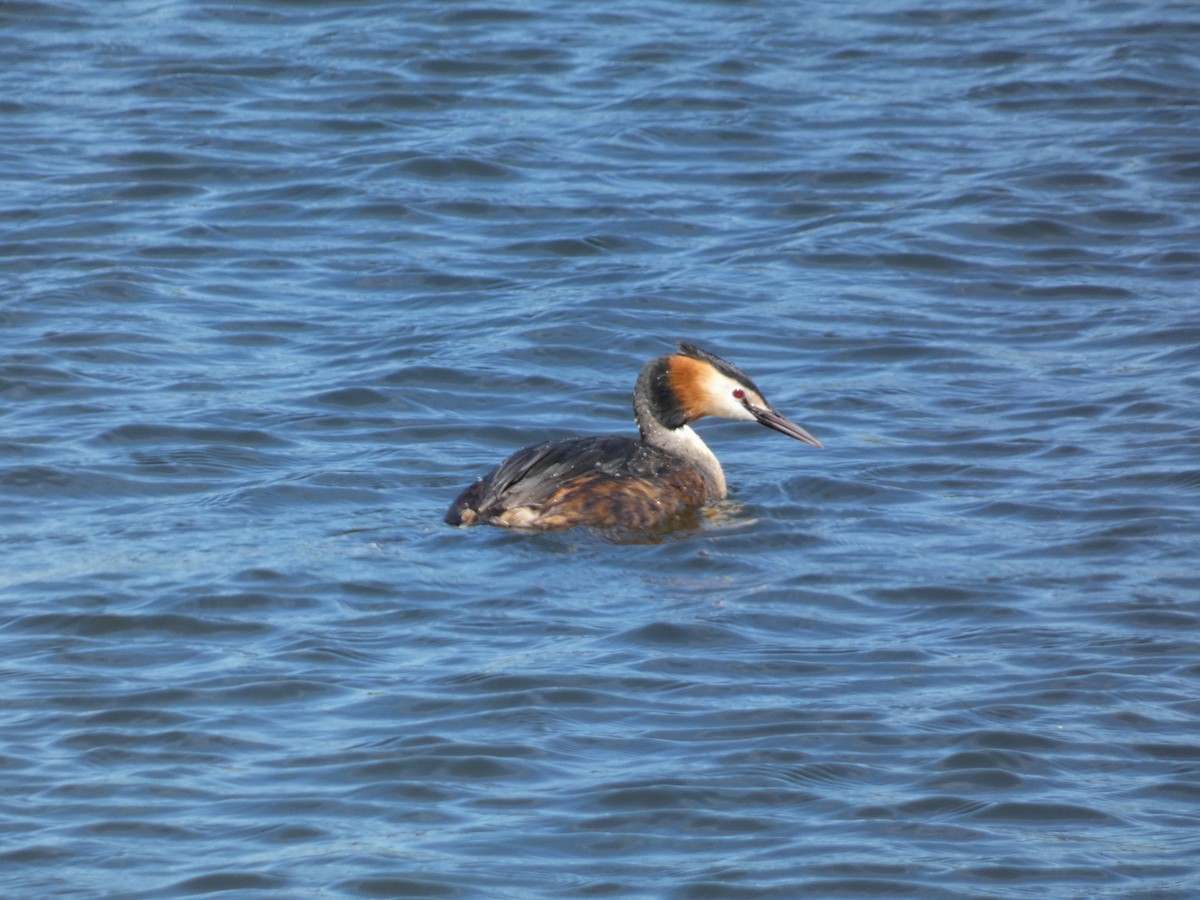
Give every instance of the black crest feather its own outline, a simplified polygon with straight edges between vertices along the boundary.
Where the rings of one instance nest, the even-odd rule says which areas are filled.
[[[678,347],[681,354],[688,357],[704,361],[708,363],[721,373],[741,383],[761,395],[761,391],[748,376],[731,363],[688,342],[679,342]]]
[[[677,429],[686,424],[688,420],[684,409],[669,381],[670,356],[660,356],[647,365],[642,375],[645,380],[645,393],[656,418],[668,428]]]

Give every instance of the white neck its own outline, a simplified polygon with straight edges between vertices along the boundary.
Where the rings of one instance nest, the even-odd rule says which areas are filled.
[[[638,424],[645,442],[659,449],[685,460],[701,472],[706,481],[711,499],[723,499],[726,495],[726,482],[722,467],[717,458],[700,437],[688,424],[676,429],[668,429],[651,416],[638,415]]]

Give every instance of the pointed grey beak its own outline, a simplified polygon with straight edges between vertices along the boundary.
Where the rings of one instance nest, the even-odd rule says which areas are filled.
[[[793,438],[819,448],[824,446],[804,428],[792,422],[772,409],[748,405],[749,410],[760,424]]]

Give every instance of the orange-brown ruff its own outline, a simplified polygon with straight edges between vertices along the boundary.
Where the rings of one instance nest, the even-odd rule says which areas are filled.
[[[759,423],[801,441],[820,447],[816,438],[775,411],[747,375],[725,361],[690,344],[680,343],[677,353],[652,359],[642,370],[634,390],[634,409],[641,439],[618,436],[581,437],[535,445],[520,450],[462,492],[447,511],[445,522],[458,526],[481,524],[534,529],[553,529],[580,526],[642,530],[660,528],[679,515],[707,501],[725,497],[726,483],[720,463],[689,424],[707,415]]]

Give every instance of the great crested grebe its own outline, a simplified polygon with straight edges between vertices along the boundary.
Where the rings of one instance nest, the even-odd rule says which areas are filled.
[[[728,362],[689,343],[680,342],[676,353],[655,358],[644,366],[635,385],[633,405],[641,440],[620,436],[593,436],[546,442],[521,449],[461,493],[448,510],[444,521],[457,527],[484,524],[515,528],[550,529],[589,526],[601,528],[653,529],[692,507],[726,497],[726,482],[720,462],[689,424],[706,415],[759,423],[788,436],[820,448],[819,440],[772,409],[752,380]]]

